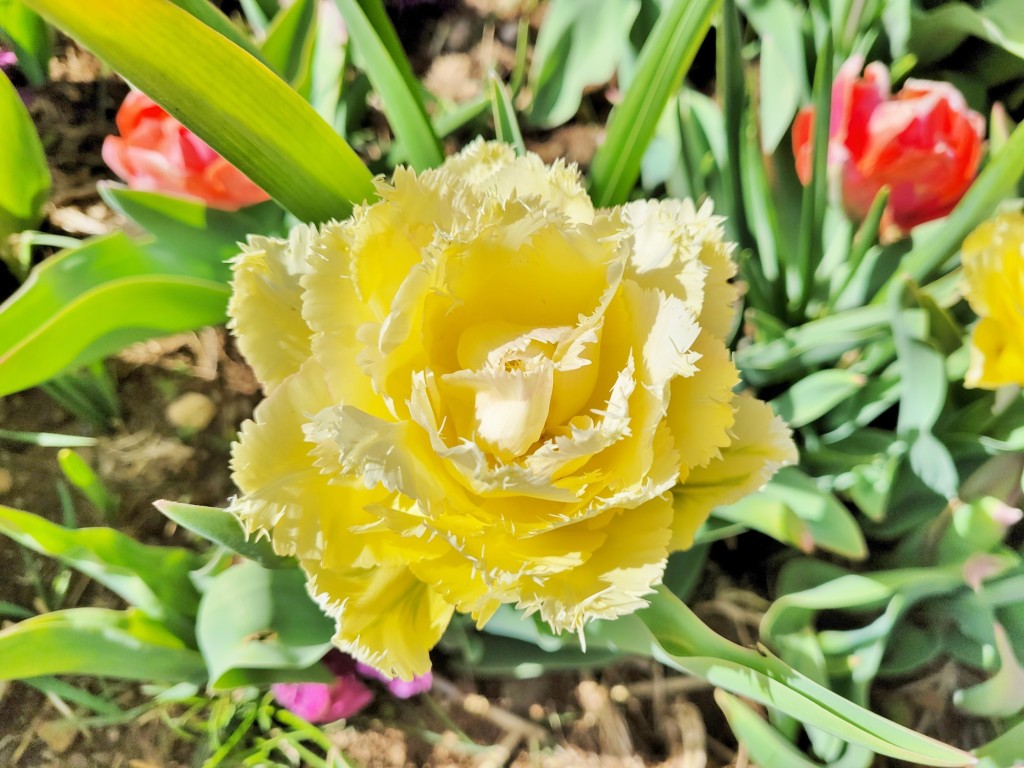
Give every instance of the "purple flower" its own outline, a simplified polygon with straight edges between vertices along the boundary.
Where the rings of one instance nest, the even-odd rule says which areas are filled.
[[[369,679],[376,679],[385,683],[390,693],[397,698],[406,699],[429,690],[432,685],[432,673],[429,671],[422,675],[415,676],[411,681],[389,678],[374,668],[358,662],[355,668],[360,674]]]
[[[17,64],[17,57],[15,53],[11,51],[4,50],[0,47],[0,69],[5,70]]]

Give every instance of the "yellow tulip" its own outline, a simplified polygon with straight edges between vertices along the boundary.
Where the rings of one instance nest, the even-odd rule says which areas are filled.
[[[992,389],[1011,384],[1024,385],[1024,213],[1018,211],[1001,214],[982,224],[965,240],[962,250],[962,260],[966,298],[979,319],[971,334],[969,368],[965,378],[965,386]]]
[[[430,669],[429,653],[456,611],[471,614],[481,626],[503,602],[537,613],[556,631],[578,631],[590,619],[615,617],[641,608],[662,575],[669,552],[687,547],[712,508],[754,491],[796,454],[788,430],[760,400],[733,393],[739,379],[725,342],[734,320],[734,267],[719,218],[687,201],[641,202],[595,211],[574,167],[516,155],[505,145],[477,141],[439,168],[419,175],[399,168],[390,184],[378,180],[379,201],[318,229],[300,225],[286,241],[253,237],[237,261],[230,312],[238,342],[267,392],[233,449],[233,477],[242,493],[232,507],[251,534],[268,534],[277,553],[298,557],[315,600],[337,621],[336,645],[392,677],[410,678]]]

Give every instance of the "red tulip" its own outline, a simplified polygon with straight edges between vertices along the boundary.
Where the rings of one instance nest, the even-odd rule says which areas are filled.
[[[267,200],[269,196],[242,173],[143,93],[131,91],[118,110],[116,121],[120,136],[108,136],[103,143],[102,156],[107,165],[132,188],[194,198],[220,209],[233,210]]]
[[[985,126],[983,116],[968,108],[963,95],[949,83],[910,79],[895,96],[891,95],[888,69],[879,62],[870,63],[859,78],[864,59],[853,56],[841,68],[833,84],[828,153],[829,175],[850,218],[862,221],[880,188],[888,185],[891,195],[881,223],[884,238],[892,240],[919,224],[948,215],[972,183],[981,159]],[[803,108],[794,122],[792,135],[797,172],[802,184],[808,184],[812,175],[813,155],[814,109]]]

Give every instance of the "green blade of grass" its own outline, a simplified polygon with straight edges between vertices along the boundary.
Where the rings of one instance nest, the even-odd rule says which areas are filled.
[[[25,0],[25,4],[77,39],[174,115],[302,221],[319,222],[348,215],[352,204],[375,196],[370,173],[354,152],[299,95],[260,62],[185,11],[166,0]]]
[[[0,440],[6,440],[30,444],[42,447],[88,447],[96,444],[96,439],[91,437],[75,435],[68,435],[56,433],[12,431],[0,429]]]
[[[411,164],[418,171],[438,166],[443,161],[444,153],[434,131],[420,95],[420,85],[406,57],[396,33],[380,0],[335,0],[348,28],[353,43],[366,64],[366,73],[372,85],[383,101],[385,112],[397,138],[401,140]]]
[[[508,90],[493,71],[489,76],[489,90],[496,135],[499,141],[509,144],[515,148],[517,155],[522,156],[526,153],[525,146],[516,115]]]
[[[732,199],[729,213],[734,222],[740,249],[753,249],[755,245],[747,223],[742,180],[742,165],[744,158],[741,148],[744,131],[744,110],[746,93],[741,50],[742,45],[739,16],[734,0],[724,0],[722,20],[717,41],[718,47],[718,69],[723,75],[722,97],[726,138],[728,150],[728,189]]]
[[[590,171],[592,197],[598,207],[620,204],[626,201],[639,176],[642,157],[653,136],[662,113],[672,97],[678,90],[710,26],[712,18],[722,0],[691,0],[674,2],[668,6],[659,18],[650,37],[641,52],[636,75],[623,101],[613,110],[608,125],[606,142],[596,151]]]

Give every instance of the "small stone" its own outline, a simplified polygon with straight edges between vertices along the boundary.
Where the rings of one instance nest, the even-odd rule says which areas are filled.
[[[60,755],[69,749],[77,737],[77,729],[73,724],[65,721],[51,721],[42,723],[36,727],[36,733],[53,753]]]
[[[177,428],[198,432],[209,426],[216,414],[216,406],[210,398],[198,392],[187,392],[170,402],[165,411],[166,418],[171,425]]]
[[[0,495],[9,493],[13,487],[13,476],[10,470],[0,468]]]

